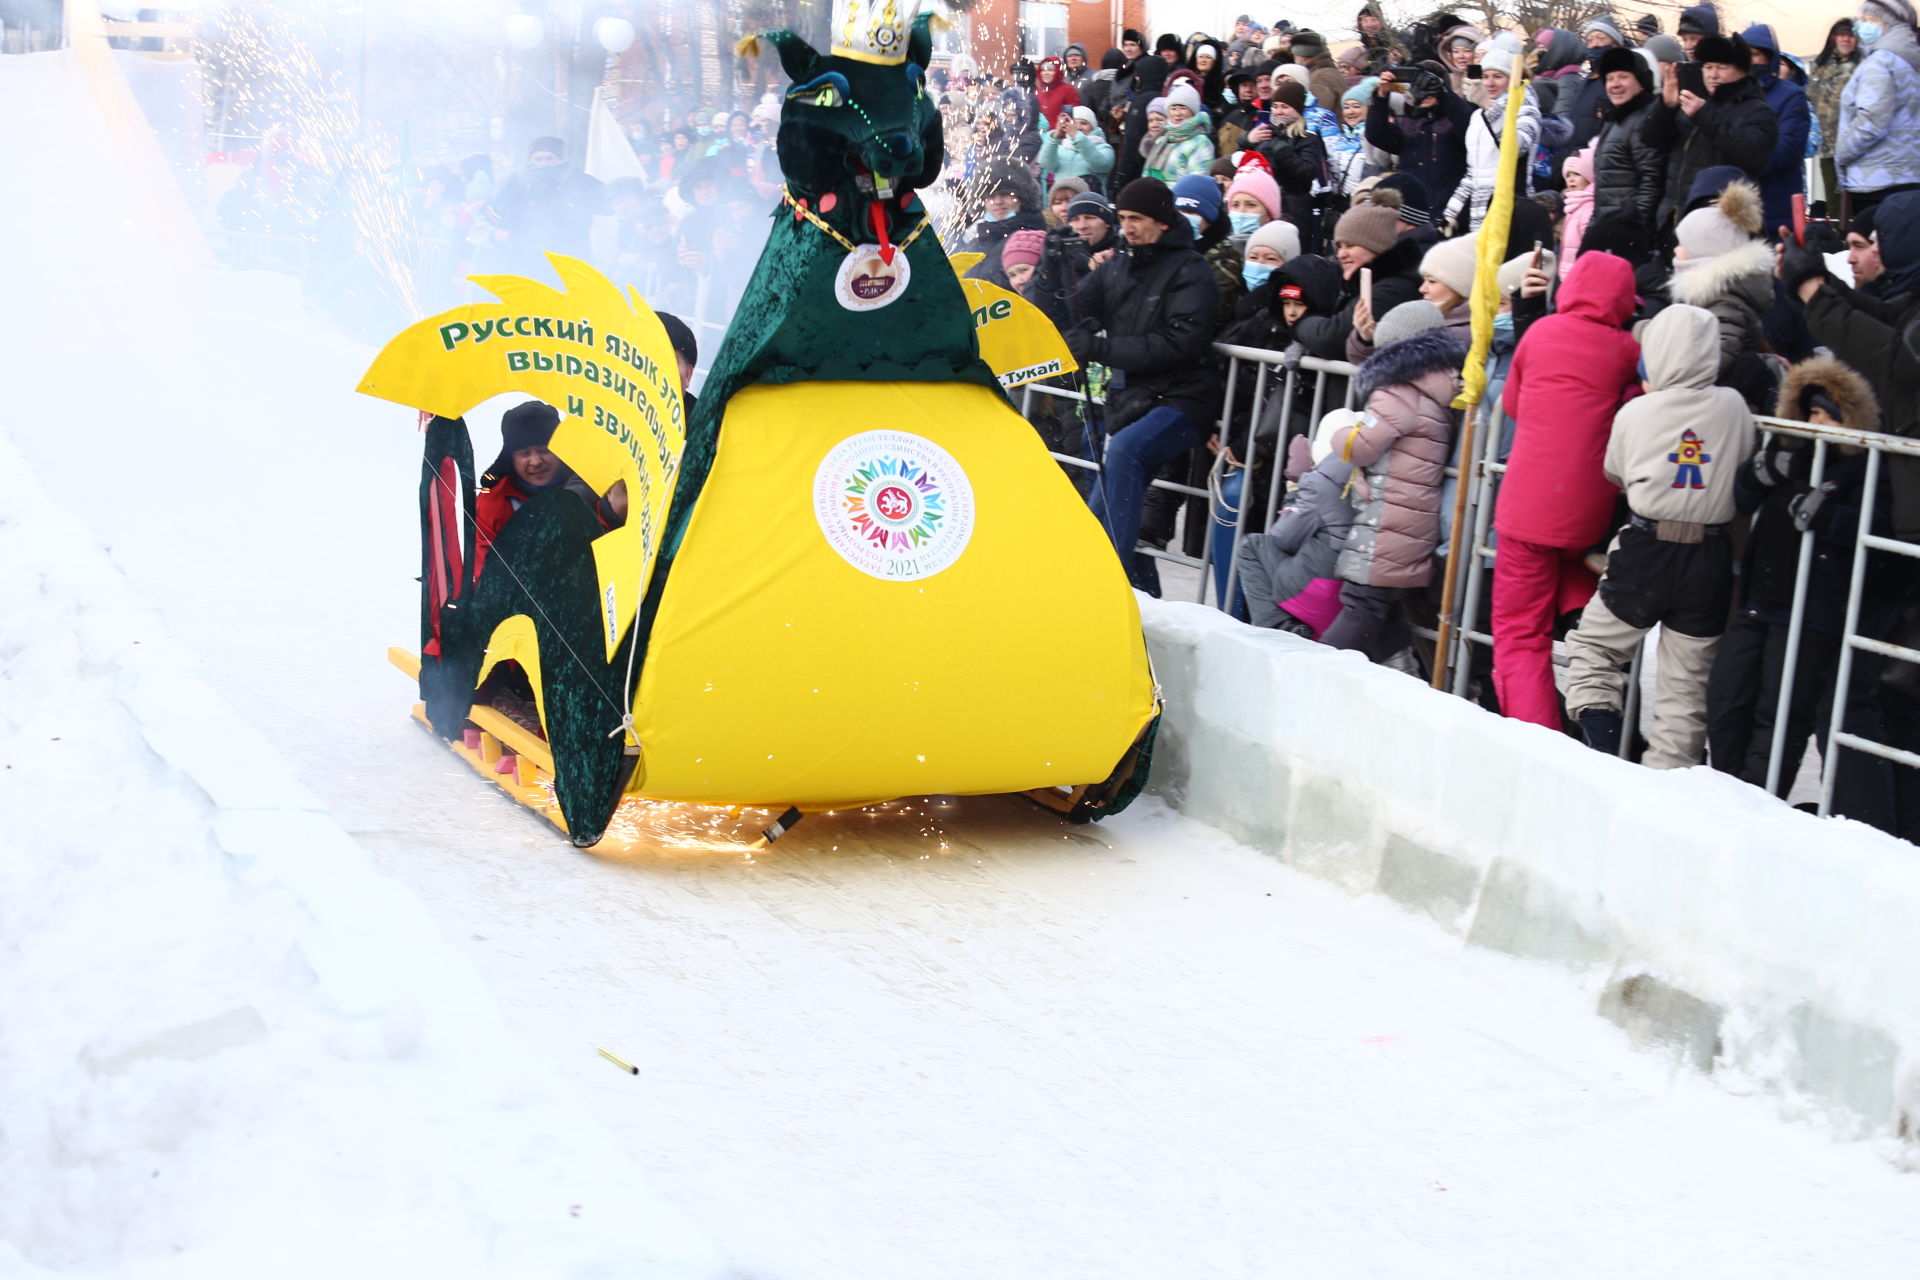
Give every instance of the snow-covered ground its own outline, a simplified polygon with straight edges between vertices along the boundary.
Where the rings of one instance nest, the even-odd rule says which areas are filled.
[[[0,202],[0,235],[12,249],[0,344],[11,356],[0,425],[37,476],[0,450],[0,654],[7,856],[0,878],[0,1226],[0,1263],[218,1278],[350,1269],[363,1275],[542,1274],[533,1259],[487,1241],[539,1242],[538,1214],[502,1192],[462,1194],[458,1130],[537,1200],[566,1190],[584,1215],[646,1213],[646,1178],[750,1277],[1564,1276],[1911,1277],[1920,1253],[1919,1185],[1869,1145],[1840,1143],[1627,1044],[1568,973],[1478,952],[1378,900],[1353,900],[1149,802],[1102,828],[1068,828],[1020,801],[919,802],[812,822],[756,857],[725,837],[580,854],[498,796],[405,719],[409,692],[383,650],[413,637],[415,450],[412,416],[351,393],[370,352],[327,334],[279,278],[187,273],[147,221],[63,55],[0,60],[0,171],[40,198]],[[118,698],[132,653],[172,636],[205,663],[207,676],[344,828],[420,901],[464,960],[411,933],[422,967],[390,978],[470,995],[447,1005],[445,1038],[363,1043],[284,963],[288,939],[314,926],[276,894],[254,898],[205,845],[213,801],[141,751]],[[635,1275],[611,1231],[597,1272],[552,1241],[556,1274]],[[340,874],[404,924],[411,898],[346,862]],[[327,872],[287,847],[281,861],[312,879]],[[594,1054],[601,1045],[641,1067],[628,1077]],[[183,1057],[163,1031],[197,1026]],[[459,987],[469,962],[492,990]]]

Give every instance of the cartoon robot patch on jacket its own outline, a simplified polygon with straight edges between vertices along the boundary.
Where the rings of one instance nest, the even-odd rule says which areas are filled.
[[[1668,455],[1668,460],[1677,464],[1675,479],[1671,487],[1678,488],[1705,489],[1702,465],[1712,462],[1712,456],[1704,451],[1703,442],[1692,429],[1686,429],[1683,433],[1676,451]]]

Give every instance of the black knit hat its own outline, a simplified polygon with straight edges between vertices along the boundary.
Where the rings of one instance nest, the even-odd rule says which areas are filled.
[[[1635,25],[1635,29],[1644,37],[1650,37],[1661,33],[1660,19],[1652,13],[1647,13],[1640,16]]]
[[[1115,203],[1120,211],[1137,213],[1171,227],[1181,217],[1176,209],[1171,189],[1156,179],[1143,177],[1126,184]]]
[[[656,312],[657,316],[663,325],[674,353],[690,365],[698,365],[698,349],[697,340],[691,328],[679,316],[666,312]]]
[[[1604,50],[1594,64],[1594,74],[1603,81],[1610,72],[1623,71],[1633,74],[1643,90],[1651,91],[1653,84],[1651,70],[1644,59],[1636,53],[1626,49],[1615,46]]]
[[[1116,224],[1117,218],[1113,205],[1098,193],[1088,191],[1075,196],[1067,208],[1066,215],[1069,220],[1077,216],[1090,214],[1101,218],[1110,225]]]
[[[1744,72],[1751,63],[1751,49],[1739,35],[1729,36],[1705,36],[1695,45],[1692,61],[1703,64],[1714,63],[1738,67]]]
[[[1389,190],[1400,194],[1400,210],[1402,220],[1414,226],[1427,226],[1432,220],[1430,191],[1425,182],[1416,175],[1408,172],[1396,171],[1381,178],[1375,185],[1374,191]]]
[[[1131,42],[1145,47],[1146,42],[1144,35],[1136,29],[1129,28],[1124,31],[1121,44]]]
[[[501,428],[503,453],[509,457],[518,450],[547,445],[559,423],[559,412],[549,405],[535,400],[522,403],[505,412],[501,419]]]

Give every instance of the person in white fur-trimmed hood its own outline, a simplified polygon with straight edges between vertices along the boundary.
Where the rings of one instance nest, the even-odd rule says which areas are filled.
[[[1759,189],[1747,180],[1731,181],[1713,203],[1694,210],[1679,221],[1670,294],[1672,302],[1706,308],[1718,322],[1720,360],[1717,383],[1738,390],[1754,412],[1770,412],[1776,397],[1781,369],[1779,362],[1763,354],[1767,342],[1761,315],[1773,304],[1773,249],[1762,238],[1763,206]]]

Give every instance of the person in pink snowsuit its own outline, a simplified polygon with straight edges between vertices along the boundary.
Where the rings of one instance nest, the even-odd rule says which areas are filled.
[[[1557,729],[1564,726],[1551,663],[1552,630],[1557,616],[1585,606],[1598,580],[1583,558],[1608,531],[1618,490],[1603,475],[1602,464],[1616,410],[1639,392],[1639,344],[1622,328],[1637,304],[1633,268],[1624,258],[1590,251],[1576,261],[1557,294],[1557,311],[1533,323],[1519,343],[1503,393],[1503,410],[1514,423],[1514,440],[1494,517],[1498,538],[1493,579],[1494,683],[1504,715]]]
[[[1560,257],[1562,262],[1570,263],[1578,256],[1582,239],[1594,213],[1595,201],[1595,147],[1591,146],[1565,159],[1563,171],[1566,181],[1564,196],[1564,219],[1561,230]]]

